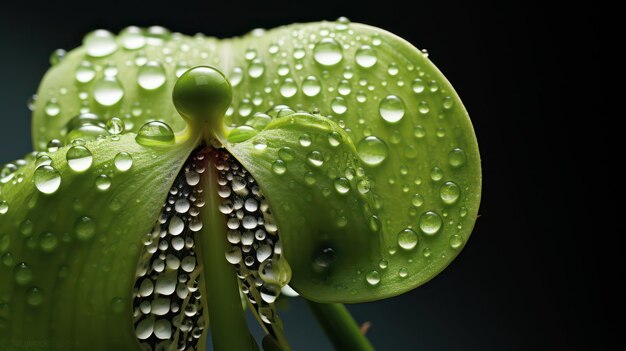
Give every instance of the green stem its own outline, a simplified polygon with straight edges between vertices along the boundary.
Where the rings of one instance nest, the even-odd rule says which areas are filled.
[[[317,303],[312,301],[307,300],[308,304],[319,323],[334,346],[336,350],[349,351],[372,351],[374,350],[368,339],[362,334],[356,322],[343,304],[336,303],[328,304]]]
[[[216,171],[209,162],[201,178],[201,184],[204,196],[205,204],[200,210],[200,215],[203,220],[203,225],[199,237],[204,269],[204,274],[213,346],[216,351],[227,351],[231,350],[244,351],[259,350],[248,330],[243,311],[235,269],[225,260],[225,254],[228,244],[226,238],[226,218],[219,210],[220,199],[217,192],[218,187]],[[207,159],[212,158],[208,154]]]

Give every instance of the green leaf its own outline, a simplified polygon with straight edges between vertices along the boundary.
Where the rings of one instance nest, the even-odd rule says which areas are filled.
[[[12,345],[15,349],[50,348],[103,350],[127,349],[132,345],[138,346],[133,328],[132,294],[137,264],[142,249],[141,238],[151,231],[171,184],[197,141],[190,139],[176,146],[164,148],[148,148],[136,143],[134,134],[126,134],[116,141],[109,138],[83,144],[93,157],[75,158],[77,146],[68,146],[51,153],[42,153],[36,161],[30,154],[27,162],[18,162],[22,168],[3,174],[0,200],[7,206],[0,218],[0,282],[0,345]],[[58,189],[54,191],[57,173],[61,177]],[[50,176],[41,170],[57,170]],[[83,169],[91,162],[89,168],[78,172],[73,169]],[[51,166],[44,166],[47,159]],[[68,163],[67,155],[74,163]]]

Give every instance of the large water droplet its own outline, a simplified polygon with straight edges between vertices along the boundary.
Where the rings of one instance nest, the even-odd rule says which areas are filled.
[[[441,218],[438,213],[431,211],[423,213],[419,220],[419,225],[420,229],[424,234],[429,235],[433,235],[437,233],[441,229],[443,222]]]
[[[92,32],[86,35],[83,40],[83,44],[86,49],[88,55],[94,57],[102,57],[107,56],[111,54],[117,50],[118,45],[113,34],[106,30],[99,29]]]
[[[158,121],[152,121],[143,125],[139,130],[136,137],[136,141],[140,144],[146,146],[161,146],[174,144],[175,140],[175,136],[171,128],[165,123]]]
[[[165,71],[163,67],[159,62],[155,61],[150,61],[140,67],[137,73],[137,82],[139,86],[146,90],[154,90],[159,88],[165,84],[166,80],[166,76]]]
[[[288,98],[292,97],[296,94],[298,89],[296,84],[292,78],[286,78],[280,87],[280,93],[284,98]]]
[[[456,168],[460,167],[464,165],[467,159],[465,152],[461,149],[459,148],[454,148],[448,155],[448,161],[451,166]]]
[[[25,285],[31,282],[33,278],[33,274],[32,269],[25,263],[23,262],[16,265],[13,271],[15,282],[19,285]]]
[[[144,47],[146,43],[146,39],[143,34],[141,29],[135,26],[131,26],[122,30],[119,35],[119,39],[122,44],[123,48],[130,50],[136,50]]]
[[[96,222],[91,217],[83,216],[78,218],[74,224],[74,229],[76,232],[76,237],[79,240],[86,241],[92,238],[96,233]]]
[[[323,38],[315,44],[313,51],[313,56],[315,61],[321,65],[326,66],[333,66],[339,63],[343,58],[343,50],[341,46],[335,39],[331,38]]]
[[[406,250],[410,250],[414,249],[417,245],[419,240],[418,234],[413,230],[409,228],[406,228],[398,233],[397,240],[398,244],[402,249]]]
[[[374,286],[378,285],[379,284],[381,279],[380,274],[378,271],[374,270],[370,271],[366,274],[366,280],[369,285]]]
[[[92,81],[96,74],[96,72],[92,64],[88,61],[84,61],[80,63],[80,65],[76,68],[75,75],[75,79],[80,83],[88,83],[88,82]]]
[[[321,86],[318,79],[314,76],[308,76],[304,81],[302,84],[302,90],[305,96],[313,97],[319,94],[321,90]]]
[[[360,141],[357,146],[357,153],[360,159],[366,164],[370,166],[376,166],[382,163],[386,158],[388,154],[388,150],[387,146],[384,141],[374,136],[368,136]]]
[[[382,118],[386,121],[390,123],[395,123],[401,120],[405,113],[405,106],[403,101],[400,97],[393,95],[389,95],[380,102],[379,108],[379,112]]]
[[[46,194],[52,194],[56,192],[59,188],[61,184],[61,175],[56,169],[48,165],[44,165],[37,168],[34,173],[34,181],[35,185],[40,192]]]
[[[123,121],[119,118],[117,117],[113,117],[108,120],[106,124],[107,130],[111,135],[116,136],[123,133],[125,129],[125,125]]]
[[[116,77],[112,76],[106,76],[95,84],[93,90],[93,96],[97,103],[103,106],[112,106],[120,102],[124,95],[124,91],[122,85]]]
[[[66,157],[69,167],[76,172],[81,172],[85,171],[91,167],[93,161],[93,157],[91,151],[84,146],[77,145],[79,146],[73,146],[69,148],[66,154]]]
[[[444,203],[449,205],[453,204],[457,201],[460,196],[461,191],[458,185],[453,182],[449,181],[441,185],[440,191],[440,197]]]
[[[376,52],[373,48],[367,45],[363,45],[356,51],[355,56],[356,63],[363,68],[369,68],[375,65],[377,61],[377,57]]]
[[[133,162],[132,156],[129,153],[125,152],[120,152],[115,156],[114,160],[114,164],[117,170],[121,172],[125,172],[129,170],[132,166]]]

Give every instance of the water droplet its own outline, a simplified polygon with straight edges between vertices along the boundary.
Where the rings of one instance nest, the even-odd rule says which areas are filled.
[[[149,61],[140,67],[137,73],[137,82],[139,86],[146,90],[154,90],[159,88],[164,85],[166,81],[166,77],[164,68],[159,62],[155,61]]]
[[[25,237],[28,237],[33,234],[32,233],[34,225],[32,221],[30,219],[26,219],[20,224],[20,228],[19,229],[21,234]]]
[[[55,50],[54,50],[50,56],[50,64],[53,66],[61,62],[67,53],[66,50],[60,48]]]
[[[411,202],[414,207],[419,207],[423,205],[424,201],[423,197],[419,194],[415,194],[413,197]]]
[[[396,63],[392,63],[388,66],[387,73],[392,76],[396,76],[399,72],[399,69]]]
[[[457,249],[461,247],[463,243],[462,237],[460,235],[456,234],[455,234],[451,236],[449,240],[450,247],[454,249]]]
[[[96,231],[96,222],[91,218],[87,216],[82,216],[75,221],[74,227],[76,236],[79,240],[86,241],[90,239],[95,235]]]
[[[306,147],[310,146],[312,142],[310,135],[309,135],[305,133],[299,137],[299,142],[301,146]]]
[[[320,151],[315,150],[310,152],[307,156],[308,161],[311,165],[315,167],[319,167],[323,165],[324,161],[324,158]]]
[[[433,235],[437,233],[441,229],[443,222],[441,218],[438,213],[431,211],[423,213],[419,220],[419,226],[421,231],[425,234],[429,235]]]
[[[377,61],[377,57],[376,52],[373,48],[367,45],[363,45],[356,51],[355,56],[356,62],[360,67],[365,68],[369,68],[375,65]]]
[[[388,150],[387,146],[384,141],[374,136],[368,136],[360,141],[357,146],[357,153],[360,159],[366,164],[370,166],[377,166],[383,162],[386,158],[388,154]]]
[[[341,97],[335,97],[331,102],[331,108],[334,113],[339,114],[344,114],[347,110],[347,105],[345,99]]]
[[[36,307],[42,304],[44,299],[44,295],[42,291],[38,288],[37,287],[33,287],[28,290],[26,294],[26,302],[31,306]]]
[[[279,158],[286,162],[294,160],[296,155],[294,150],[289,147],[282,147],[278,152],[278,154]]]
[[[272,170],[275,174],[280,175],[284,174],[287,170],[287,167],[284,161],[280,160],[276,160],[272,165]]]
[[[276,285],[272,284],[265,284],[261,287],[260,292],[261,298],[267,303],[274,303],[275,301],[278,297],[280,293],[280,287]]]
[[[170,321],[165,319],[158,319],[154,324],[154,335],[158,338],[164,340],[168,340],[171,338],[172,334],[172,326]]]
[[[315,257],[313,261],[313,267],[315,271],[320,272],[324,271],[329,268],[336,258],[335,253],[333,249],[329,247],[320,250]]]
[[[99,29],[92,32],[86,35],[83,40],[83,44],[86,49],[88,55],[94,57],[102,57],[107,56],[111,54],[117,50],[118,45],[112,33],[106,30]]]
[[[260,77],[264,74],[265,68],[265,66],[263,62],[259,59],[254,59],[250,64],[248,67],[248,74],[250,77],[255,79]]]
[[[76,69],[75,74],[75,78],[77,82],[82,83],[87,83],[91,82],[96,75],[96,72],[92,64],[88,61],[82,61]]]
[[[313,51],[313,56],[315,61],[321,65],[326,66],[333,66],[339,63],[343,58],[343,50],[341,46],[335,39],[331,38],[323,38],[315,44]]]
[[[136,137],[136,141],[140,144],[146,146],[161,146],[174,144],[175,140],[175,136],[171,128],[166,124],[162,122],[156,121],[152,121],[143,125],[139,130]]]
[[[105,174],[101,174],[96,177],[95,182],[96,188],[100,191],[106,191],[110,188],[111,184],[112,183],[110,178],[106,175]]]
[[[405,106],[403,101],[400,97],[393,95],[389,95],[380,102],[379,108],[379,112],[382,118],[386,121],[390,123],[396,123],[402,119],[405,113]]]
[[[454,148],[448,155],[448,159],[449,163],[452,167],[456,168],[460,167],[464,165],[467,159],[465,152],[462,149],[458,148]]]
[[[296,94],[298,89],[296,84],[292,78],[286,78],[280,87],[280,93],[284,98],[288,98],[292,97]]]
[[[407,250],[411,250],[415,248],[419,242],[419,238],[417,233],[413,229],[407,228],[398,233],[397,240],[398,244],[402,249]]]
[[[126,28],[121,31],[118,37],[124,49],[131,50],[136,50],[144,47],[146,43],[146,39],[143,34],[141,29],[135,26],[131,26]]]
[[[282,62],[277,68],[277,72],[279,76],[283,77],[288,75],[290,71],[290,67],[286,62]]]
[[[314,76],[308,76],[304,81],[302,84],[302,90],[305,96],[313,97],[319,94],[321,90],[321,86],[319,80]]]
[[[135,329],[135,332],[138,339],[143,340],[147,339],[153,334],[155,318],[151,316],[140,321],[137,325]]]
[[[381,279],[379,271],[373,270],[367,273],[365,277],[368,284],[372,286],[375,286],[379,284]]]
[[[45,106],[45,110],[46,114],[50,117],[54,117],[60,114],[61,110],[61,108],[56,98],[51,98],[47,103]]]
[[[48,165],[44,165],[37,168],[34,173],[34,179],[35,185],[40,192],[46,194],[52,194],[56,192],[59,188],[61,184],[61,175],[56,169]]]
[[[336,147],[340,145],[343,139],[343,137],[337,132],[333,132],[335,131],[328,133],[328,140],[329,144],[333,147]]]
[[[432,181],[436,181],[435,182],[442,180],[444,175],[443,172],[444,171],[440,168],[435,166],[431,170],[430,176],[431,176]]]
[[[423,92],[425,89],[425,85],[423,81],[420,78],[416,78],[412,83],[412,89],[415,93],[419,94]]]
[[[424,127],[420,125],[415,125],[414,128],[414,136],[419,139],[423,138],[426,134],[426,131]]]
[[[121,172],[125,172],[129,170],[132,166],[133,162],[132,156],[129,153],[125,152],[120,152],[115,156],[114,160],[114,164],[117,170]]]
[[[429,104],[425,101],[423,101],[419,103],[418,107],[418,111],[422,114],[428,114],[430,110]]]
[[[55,250],[59,242],[58,238],[55,234],[50,232],[46,232],[41,235],[39,239],[40,248],[45,252],[51,252]]]
[[[103,106],[112,106],[120,102],[124,95],[124,91],[121,84],[117,78],[113,76],[106,76],[100,80],[94,85],[93,90],[93,97],[97,103]]]
[[[440,197],[444,203],[449,205],[453,204],[457,201],[460,196],[461,191],[457,184],[453,182],[449,181],[441,185],[440,191]]]
[[[398,272],[399,277],[402,278],[406,278],[408,275],[408,270],[405,268],[400,268]]]
[[[35,107],[38,97],[38,95],[34,94],[32,95],[31,95],[27,101],[27,106],[30,111],[34,111]]]
[[[443,105],[444,109],[451,109],[454,103],[454,101],[451,96],[447,96],[444,98]]]
[[[335,190],[340,194],[345,194],[349,192],[350,190],[350,183],[348,179],[342,177],[335,179],[334,184]]]
[[[366,178],[362,178],[364,179],[359,180],[357,184],[357,188],[358,190],[361,194],[365,194],[369,192],[371,189],[371,185],[370,181]]]
[[[350,94],[352,90],[350,83],[346,80],[342,80],[339,84],[337,88],[338,93],[343,96],[346,96]]]
[[[13,271],[15,282],[19,285],[25,285],[31,282],[33,278],[33,274],[32,269],[25,263],[23,262],[16,265]]]
[[[69,148],[66,154],[66,158],[69,166],[73,171],[77,172],[81,172],[85,171],[91,167],[93,160],[92,154],[89,149],[83,146],[73,146]]]
[[[4,201],[0,201],[0,215],[2,215],[7,213],[9,209],[9,205],[8,202]]]
[[[125,129],[125,127],[124,123],[120,118],[116,117],[112,117],[112,118],[108,120],[106,124],[107,130],[111,135],[118,135],[123,133]]]

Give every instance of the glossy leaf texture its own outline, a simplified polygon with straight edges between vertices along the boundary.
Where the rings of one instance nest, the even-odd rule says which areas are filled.
[[[19,168],[3,174],[0,198],[7,207],[0,217],[0,279],[0,345],[11,345],[17,349],[31,349],[35,343],[37,348],[106,350],[128,349],[129,345],[137,345],[132,316],[132,294],[137,264],[142,247],[142,239],[153,227],[172,182],[197,141],[190,140],[174,147],[150,148],[135,143],[135,134],[121,135],[118,140],[105,139],[61,148],[55,152],[28,155],[27,161],[18,162]],[[83,157],[73,157],[79,147]]]
[[[285,256],[293,267],[293,287],[308,299],[325,302],[359,302],[379,299],[403,293],[428,281],[444,269],[456,256],[468,240],[478,212],[481,187],[480,157],[473,129],[467,113],[454,89],[424,53],[399,37],[377,28],[340,20],[336,22],[296,24],[266,31],[255,30],[245,36],[221,41],[200,35],[189,37],[161,31],[158,36],[145,31],[142,40],[128,41],[128,29],[113,40],[104,54],[88,40],[49,71],[39,89],[34,118],[33,134],[36,148],[41,149],[50,138],[65,138],[70,120],[80,112],[96,112],[103,118],[118,116],[125,122],[128,130],[134,131],[147,120],[160,119],[179,131],[184,127],[170,102],[171,90],[176,77],[187,67],[208,64],[226,72],[233,87],[233,102],[226,115],[225,122],[232,130],[222,142],[255,177],[268,199],[276,199],[274,214],[281,222]],[[279,176],[269,167],[278,160],[276,152],[283,146],[293,146],[299,161],[306,165],[302,136],[311,133],[317,135],[307,148],[325,155],[328,169],[312,171],[316,185],[285,189],[287,179],[297,184],[306,183],[304,165],[292,174],[288,164],[284,175]],[[291,127],[278,122],[279,112],[264,113],[278,105],[288,105],[292,110],[318,113],[327,122],[324,128],[296,122]],[[342,129],[339,153],[328,142],[321,139],[322,131]],[[346,204],[357,199],[370,206],[356,217],[356,207],[336,208],[332,219],[333,204]],[[251,146],[262,137],[268,140],[268,153],[252,153]],[[331,258],[330,268],[310,279],[321,257],[321,261]],[[91,79],[77,80],[79,70],[91,65],[95,72]],[[298,221],[291,212],[310,213],[308,221]],[[367,180],[359,191],[357,177]],[[309,195],[316,200],[302,205]],[[329,221],[311,221],[318,217]]]

